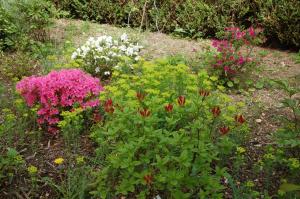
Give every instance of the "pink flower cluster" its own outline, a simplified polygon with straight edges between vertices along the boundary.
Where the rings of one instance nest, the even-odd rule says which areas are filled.
[[[249,51],[250,53],[246,53],[246,56],[243,56],[240,50],[241,47],[245,45],[251,48],[250,45],[253,41],[256,36],[255,30],[251,26],[248,30],[242,31],[236,27],[229,27],[225,29],[226,35],[226,39],[220,40],[213,40],[212,46],[215,47],[220,54],[215,56],[212,65],[215,69],[218,69],[222,71],[222,76],[226,77],[232,75],[236,74],[245,64],[251,61],[249,57],[251,51]]]
[[[103,89],[98,79],[91,76],[78,69],[67,69],[69,70],[53,71],[47,75],[38,77],[34,76],[28,77],[20,81],[16,86],[17,91],[24,97],[29,107],[39,104],[38,117],[38,122],[40,125],[44,124],[47,126],[50,133],[56,133],[58,129],[57,130],[56,126],[60,119],[60,113],[63,111],[71,110],[76,103],[83,108],[99,106],[99,100],[96,98]]]

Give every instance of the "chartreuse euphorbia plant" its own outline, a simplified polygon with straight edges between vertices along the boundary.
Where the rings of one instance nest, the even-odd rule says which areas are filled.
[[[107,87],[100,97],[105,100],[104,109],[106,118],[103,126],[95,126],[92,136],[98,144],[97,152],[104,166],[98,173],[97,190],[92,193],[101,198],[109,198],[118,196],[146,198],[152,198],[158,195],[162,198],[222,198],[222,191],[224,187],[221,182],[226,172],[224,161],[236,147],[238,137],[248,130],[243,120],[236,121],[237,109],[233,106],[229,97],[211,89],[211,83],[206,72],[202,71],[197,75],[189,73],[189,68],[184,64],[172,65],[166,60],[158,60],[154,62],[141,62],[135,66],[136,75],[119,74],[114,73],[112,84]]]

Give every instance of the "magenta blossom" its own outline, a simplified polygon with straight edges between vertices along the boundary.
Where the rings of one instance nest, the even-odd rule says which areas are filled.
[[[52,71],[47,75],[38,77],[34,76],[28,77],[17,83],[16,88],[18,92],[22,95],[29,106],[39,105],[39,110],[37,111],[38,117],[38,123],[47,125],[50,133],[57,129],[56,125],[59,121],[61,111],[68,111],[72,109],[73,105],[77,104],[83,108],[94,107],[99,105],[99,100],[96,98],[103,89],[98,79],[91,76],[78,69],[68,69],[70,70]]]
[[[251,26],[248,31],[249,31],[249,35],[252,37],[255,37],[256,35],[254,28]]]

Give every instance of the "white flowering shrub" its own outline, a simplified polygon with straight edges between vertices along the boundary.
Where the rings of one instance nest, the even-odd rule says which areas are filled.
[[[71,59],[78,61],[84,70],[91,74],[105,79],[109,78],[111,74],[114,69],[120,69],[118,64],[121,60],[125,60],[130,65],[134,63],[140,59],[139,52],[142,47],[137,44],[130,41],[127,34],[124,33],[116,40],[111,37],[106,35],[98,37],[99,38],[90,37],[86,43],[75,51],[72,55]]]

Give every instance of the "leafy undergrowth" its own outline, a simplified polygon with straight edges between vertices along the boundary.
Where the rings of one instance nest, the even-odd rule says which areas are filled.
[[[1,56],[0,82],[1,111],[0,116],[0,169],[0,198],[169,198],[266,198],[270,197],[293,198],[298,197],[299,155],[299,104],[300,66],[296,55],[292,53],[254,47],[252,56],[259,64],[232,86],[224,83],[221,76],[207,72],[210,68],[209,58],[213,58],[216,53],[208,40],[194,41],[177,39],[160,33],[140,33],[136,30],[102,25],[79,21],[58,20],[51,33],[52,42],[37,46],[30,54],[21,52]],[[110,70],[111,75],[101,82],[105,89],[100,96],[100,106],[82,107],[82,103],[74,103],[60,107],[52,100],[51,107],[47,107],[47,100],[29,108],[21,97],[22,91],[16,92],[15,85],[25,76],[40,75],[32,79],[49,79],[47,90],[53,89],[51,77],[58,81],[56,76],[45,76],[52,70],[76,68],[84,70],[83,62],[87,65],[94,57],[86,57],[82,60],[72,60],[72,53],[91,36],[112,35],[115,39],[125,32],[143,47],[141,53],[142,59],[136,62],[128,61],[127,57],[118,59],[119,70]],[[42,108],[52,111],[54,106],[60,113],[54,112],[56,122],[52,124],[58,132],[54,135],[47,132],[46,124],[38,124],[40,115],[35,113]],[[64,83],[61,83],[47,98],[60,100]],[[95,96],[84,92],[79,98],[86,102]],[[39,87],[35,88],[31,87],[34,97],[39,98]],[[289,79],[289,83],[282,81],[273,81],[269,79]],[[77,84],[76,88],[89,87],[84,84]],[[280,109],[282,99],[285,107]],[[284,121],[278,118],[284,116]],[[172,57],[155,59],[167,56]],[[239,82],[245,82],[242,86]]]

